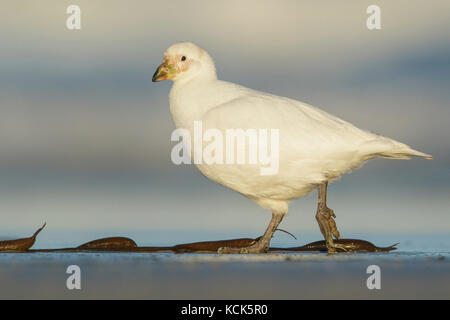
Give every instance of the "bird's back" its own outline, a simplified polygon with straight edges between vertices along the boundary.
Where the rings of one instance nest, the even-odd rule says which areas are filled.
[[[294,157],[298,151],[300,153],[312,151],[318,155],[324,152],[355,150],[362,143],[376,139],[378,136],[370,132],[358,128],[351,124],[320,109],[302,102],[249,89],[232,84],[222,82],[215,90],[220,90],[221,86],[227,90],[236,92],[234,97],[209,109],[202,117],[203,122],[220,129],[230,128],[279,129],[281,143],[290,148]]]
[[[232,98],[209,109],[201,118],[206,122],[215,124],[217,128],[270,128],[279,129],[282,134],[281,142],[291,149],[294,157],[305,152],[313,151],[318,156],[337,154],[343,152],[357,152],[359,156],[366,159],[375,157],[400,158],[403,152],[403,157],[416,156],[431,158],[431,156],[414,150],[400,142],[359,128],[321,109],[299,101],[249,89],[232,83],[217,81],[212,91],[220,91],[225,90]]]

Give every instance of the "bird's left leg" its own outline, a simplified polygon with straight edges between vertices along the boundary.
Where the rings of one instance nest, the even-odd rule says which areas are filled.
[[[242,253],[240,254],[249,253],[266,253],[269,251],[269,247],[271,239],[275,231],[283,218],[284,214],[273,213],[270,223],[263,236],[258,239],[254,244],[248,247],[240,248],[236,248],[222,247],[217,250],[219,254]]]
[[[344,247],[338,244],[333,241],[333,235],[337,239],[341,238],[340,234],[338,230],[334,219],[336,218],[334,211],[327,207],[326,203],[327,189],[328,182],[324,182],[318,186],[318,204],[316,216],[316,219],[319,225],[321,231],[326,241],[327,248],[329,253],[336,253],[336,249],[340,249],[344,251],[348,251]]]

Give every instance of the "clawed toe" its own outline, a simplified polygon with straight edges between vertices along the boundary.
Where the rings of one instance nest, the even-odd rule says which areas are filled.
[[[341,252],[348,252],[347,248],[343,245],[335,243],[331,243],[327,244],[328,253],[331,254],[333,254]]]

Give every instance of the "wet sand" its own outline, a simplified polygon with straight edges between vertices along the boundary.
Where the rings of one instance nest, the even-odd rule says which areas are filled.
[[[327,255],[323,253],[272,253],[264,255],[239,255],[144,253],[0,253],[0,299],[7,299],[219,299],[398,299],[450,299],[450,252],[425,252],[399,251],[391,254],[376,253]],[[66,285],[67,277],[66,268],[73,263],[81,268],[81,290],[67,290]],[[365,284],[370,275],[366,273],[368,265],[378,265],[381,269],[381,290],[369,290]]]

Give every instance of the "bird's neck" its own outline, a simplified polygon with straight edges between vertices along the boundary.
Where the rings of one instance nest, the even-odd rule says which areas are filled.
[[[193,125],[194,121],[200,121],[205,113],[216,105],[213,100],[215,95],[214,90],[214,84],[217,80],[204,78],[198,79],[196,78],[186,82],[174,82],[169,95],[170,105],[170,110],[174,121],[177,128],[190,129]]]

